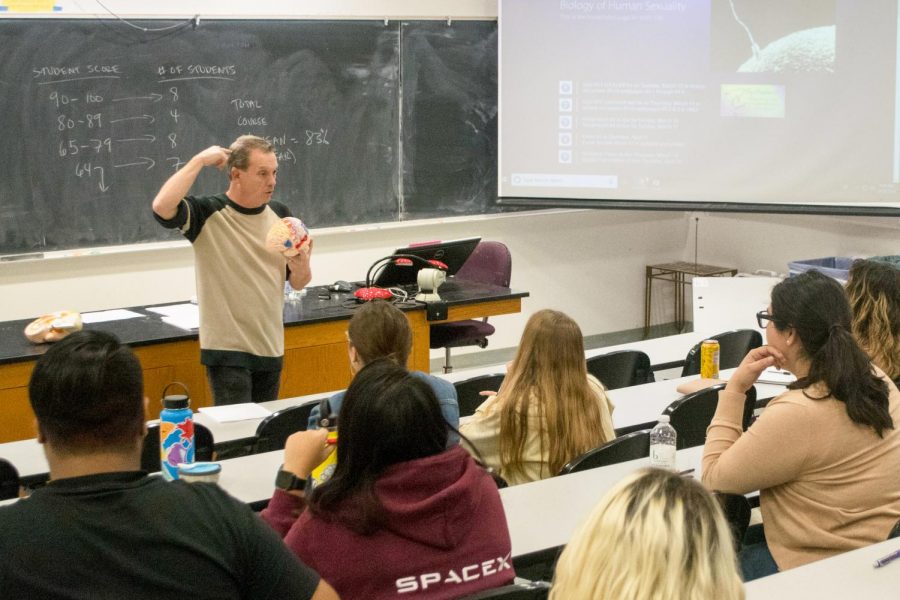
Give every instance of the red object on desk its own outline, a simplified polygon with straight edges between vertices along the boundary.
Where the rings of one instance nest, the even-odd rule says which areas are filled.
[[[398,266],[405,266],[403,267],[412,266],[414,264],[412,259],[403,257],[399,257],[394,260],[394,264]],[[426,261],[436,268],[438,268],[446,271],[449,269],[448,265],[436,259],[430,259]]]
[[[387,300],[393,297],[392,293],[388,290],[381,288],[370,287],[368,288],[361,288],[355,291],[354,295],[359,301],[364,302],[379,299]]]

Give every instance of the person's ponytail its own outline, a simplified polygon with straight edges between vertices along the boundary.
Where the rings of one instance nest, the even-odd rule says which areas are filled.
[[[806,379],[810,383],[821,381],[826,385],[831,395],[845,402],[848,415],[852,421],[872,427],[879,436],[883,437],[884,429],[893,429],[893,424],[888,408],[888,391],[886,383],[873,372],[868,356],[860,349],[849,331],[840,325],[833,325],[825,341],[812,358],[810,371]]]

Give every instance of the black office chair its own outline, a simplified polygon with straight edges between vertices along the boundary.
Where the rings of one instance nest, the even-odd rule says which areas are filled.
[[[762,345],[762,336],[758,330],[741,329],[722,333],[708,338],[718,341],[720,345],[719,364],[719,369],[727,369],[737,367],[749,351]],[[701,342],[694,346],[686,356],[681,376],[700,375],[700,352]]]
[[[891,539],[900,538],[900,521],[899,519],[888,535],[887,539]]]
[[[501,373],[497,374],[483,375],[474,377],[454,383],[457,394],[459,409],[459,416],[461,417],[473,415],[477,409],[487,398],[479,394],[483,391],[498,391],[505,375]]]
[[[543,600],[547,598],[551,587],[550,583],[543,581],[529,581],[531,582],[516,583],[487,590],[463,597],[459,600]]]
[[[751,517],[751,508],[750,503],[746,496],[735,494],[716,492],[713,493],[720,506],[731,531],[735,552],[741,549],[744,537],[748,529]]]
[[[653,382],[654,378],[648,355],[643,352],[635,350],[624,350],[587,358],[586,363],[588,373],[600,380],[608,390],[616,389]]]
[[[307,430],[309,417],[313,409],[320,403],[321,399],[317,399],[303,404],[286,408],[275,412],[261,421],[256,430],[256,441],[252,452],[259,453],[283,449],[288,437],[295,432]]]
[[[149,425],[143,444],[141,458],[141,469],[150,473],[160,471],[161,469],[159,424]],[[195,461],[212,461],[214,456],[214,442],[212,433],[207,427],[194,421]]]
[[[472,254],[454,277],[455,280],[468,281],[508,288],[511,277],[511,255],[507,247],[500,242],[490,241],[481,241]],[[487,322],[487,316],[480,320],[471,319],[437,324],[430,327],[430,349],[445,348],[444,374],[452,372],[450,357],[451,348],[474,345],[483,348],[487,346],[487,338],[495,332],[494,327]]]
[[[614,439],[579,456],[563,466],[559,474],[563,475],[642,458],[649,457],[649,436],[650,430],[640,430]]]
[[[687,395],[675,401],[662,412],[670,416],[670,423],[677,433],[676,449],[683,449],[705,444],[706,431],[715,413],[718,400],[718,392],[724,388],[726,384],[719,384]],[[751,387],[746,394],[742,422],[742,427],[746,430],[751,421],[756,401],[756,392],[755,387]]]
[[[20,487],[20,481],[17,469],[8,461],[4,459],[0,459],[0,501],[19,497]]]

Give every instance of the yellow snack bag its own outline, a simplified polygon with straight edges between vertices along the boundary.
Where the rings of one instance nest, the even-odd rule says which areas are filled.
[[[314,488],[326,481],[333,475],[337,462],[337,451],[330,454],[326,460],[319,464],[310,474],[311,486]],[[333,445],[337,443],[337,431],[329,431],[327,439],[327,443]]]

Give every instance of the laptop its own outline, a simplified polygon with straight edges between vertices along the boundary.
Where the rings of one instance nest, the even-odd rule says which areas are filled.
[[[447,275],[451,276],[456,274],[472,253],[480,241],[480,236],[440,242],[429,242],[421,244],[411,244],[407,247],[395,249],[393,255],[412,255],[428,260],[437,260],[447,265]],[[373,279],[373,285],[385,288],[416,284],[418,271],[425,266],[416,261],[410,266],[400,266],[391,261],[378,271]]]

